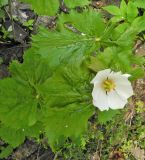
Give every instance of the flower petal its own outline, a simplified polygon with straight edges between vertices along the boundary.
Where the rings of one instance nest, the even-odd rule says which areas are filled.
[[[133,90],[131,84],[129,85],[119,85],[117,84],[115,89],[118,94],[123,98],[129,99],[128,98],[133,95]]]
[[[121,76],[126,76],[124,77],[128,78],[132,76],[129,74],[124,74]]]
[[[98,105],[99,105],[97,101],[95,100],[93,100],[93,105],[97,107],[98,108],[99,108],[100,111],[109,110],[109,106],[102,106],[102,105],[98,107]]]
[[[95,84],[92,94],[93,98],[93,102],[94,106],[95,106],[101,110],[101,111],[106,110],[110,109],[109,108],[108,102],[108,98],[105,92],[100,86],[98,83],[96,86]]]
[[[108,99],[109,107],[112,109],[119,109],[124,108],[125,104],[127,103],[127,99],[123,98],[114,90],[110,92],[108,92]]]
[[[115,89],[120,96],[127,99],[128,98],[133,95],[133,90],[131,84],[131,83],[128,79],[128,74],[127,76],[114,74],[115,75],[110,75],[110,76],[113,80],[114,81],[116,86]]]
[[[121,75],[120,72],[114,73],[112,75],[112,71],[108,78],[112,79],[115,83],[115,84],[119,84],[130,85],[131,84],[128,79],[128,77]]]
[[[111,70],[110,69],[106,69],[102,71],[99,71],[92,81],[90,82],[93,83],[102,82],[104,80],[108,77],[111,72]]]

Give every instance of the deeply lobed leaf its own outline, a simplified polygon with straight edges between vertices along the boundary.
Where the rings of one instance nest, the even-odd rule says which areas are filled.
[[[49,143],[54,150],[57,144],[61,145],[60,144],[66,140],[67,138],[76,139],[87,129],[87,122],[89,118],[93,113],[94,109],[91,104],[91,99],[89,83],[90,81],[90,73],[85,68],[81,67],[79,67],[73,64],[73,66],[69,65],[62,67],[56,71],[54,75],[43,84],[40,88],[42,94],[45,100],[45,101],[47,108],[45,111],[44,116],[45,117],[43,121],[44,121],[45,129],[47,137],[48,137]]]
[[[20,1],[25,2],[31,4],[32,9],[37,13],[40,15],[43,15],[54,16],[57,12],[59,8],[59,1],[57,0],[22,0]]]
[[[64,0],[64,2],[69,8],[73,8],[77,6],[82,6],[90,4],[89,3],[89,1],[87,0],[80,0],[82,1],[78,0]]]

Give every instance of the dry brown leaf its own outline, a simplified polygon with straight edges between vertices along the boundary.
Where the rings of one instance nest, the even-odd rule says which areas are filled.
[[[131,151],[131,153],[136,159],[137,160],[145,160],[145,150],[140,148],[141,147],[132,147],[130,153]]]
[[[128,107],[128,110],[124,116],[124,119],[127,124],[129,122],[130,124],[135,114],[135,107],[133,99],[130,99],[130,100],[127,107]]]
[[[109,160],[125,160],[124,157],[123,153],[119,151],[112,151],[109,156]]]
[[[91,158],[91,160],[101,160],[99,155],[98,152],[95,152]]]

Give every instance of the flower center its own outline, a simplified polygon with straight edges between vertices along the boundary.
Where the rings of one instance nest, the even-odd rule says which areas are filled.
[[[104,90],[107,92],[109,92],[114,89],[115,89],[116,86],[113,80],[109,79],[105,79],[107,80],[103,81],[102,85]]]

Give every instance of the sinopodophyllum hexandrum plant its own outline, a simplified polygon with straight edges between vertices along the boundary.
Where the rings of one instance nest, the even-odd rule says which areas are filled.
[[[37,34],[32,36],[32,47],[25,52],[23,65],[15,61],[11,63],[9,68],[11,76],[0,81],[0,136],[5,142],[9,144],[8,149],[10,150],[23,142],[26,136],[27,137],[39,138],[39,134],[44,134],[48,139],[49,144],[54,151],[58,150],[65,141],[68,138],[77,143],[79,143],[79,139],[86,132],[88,119],[94,114],[96,110],[92,103],[92,86],[90,83],[92,79],[98,71],[109,68],[115,71],[122,71],[122,73],[127,73],[131,75],[130,80],[134,80],[140,77],[144,74],[141,67],[144,62],[144,58],[133,55],[133,49],[132,49],[136,39],[138,38],[138,34],[145,30],[145,15],[139,16],[136,15],[132,21],[127,21],[125,20],[121,23],[105,20],[101,14],[92,8],[85,8],[80,14],[74,9],[72,9],[69,14],[62,13],[58,15],[57,25],[55,30],[49,30],[41,26]],[[53,2],[43,0],[36,3],[32,0],[28,0],[24,2],[31,3],[32,7],[38,14],[47,15],[54,15],[59,9],[59,5],[58,1]],[[119,111],[112,111],[99,112],[97,111],[99,123],[104,123],[112,118]],[[89,3],[85,0],[81,1],[66,1],[65,2],[68,7],[73,8],[78,5],[84,5]],[[48,6],[50,9],[46,10]],[[106,114],[108,117],[106,120]]]

